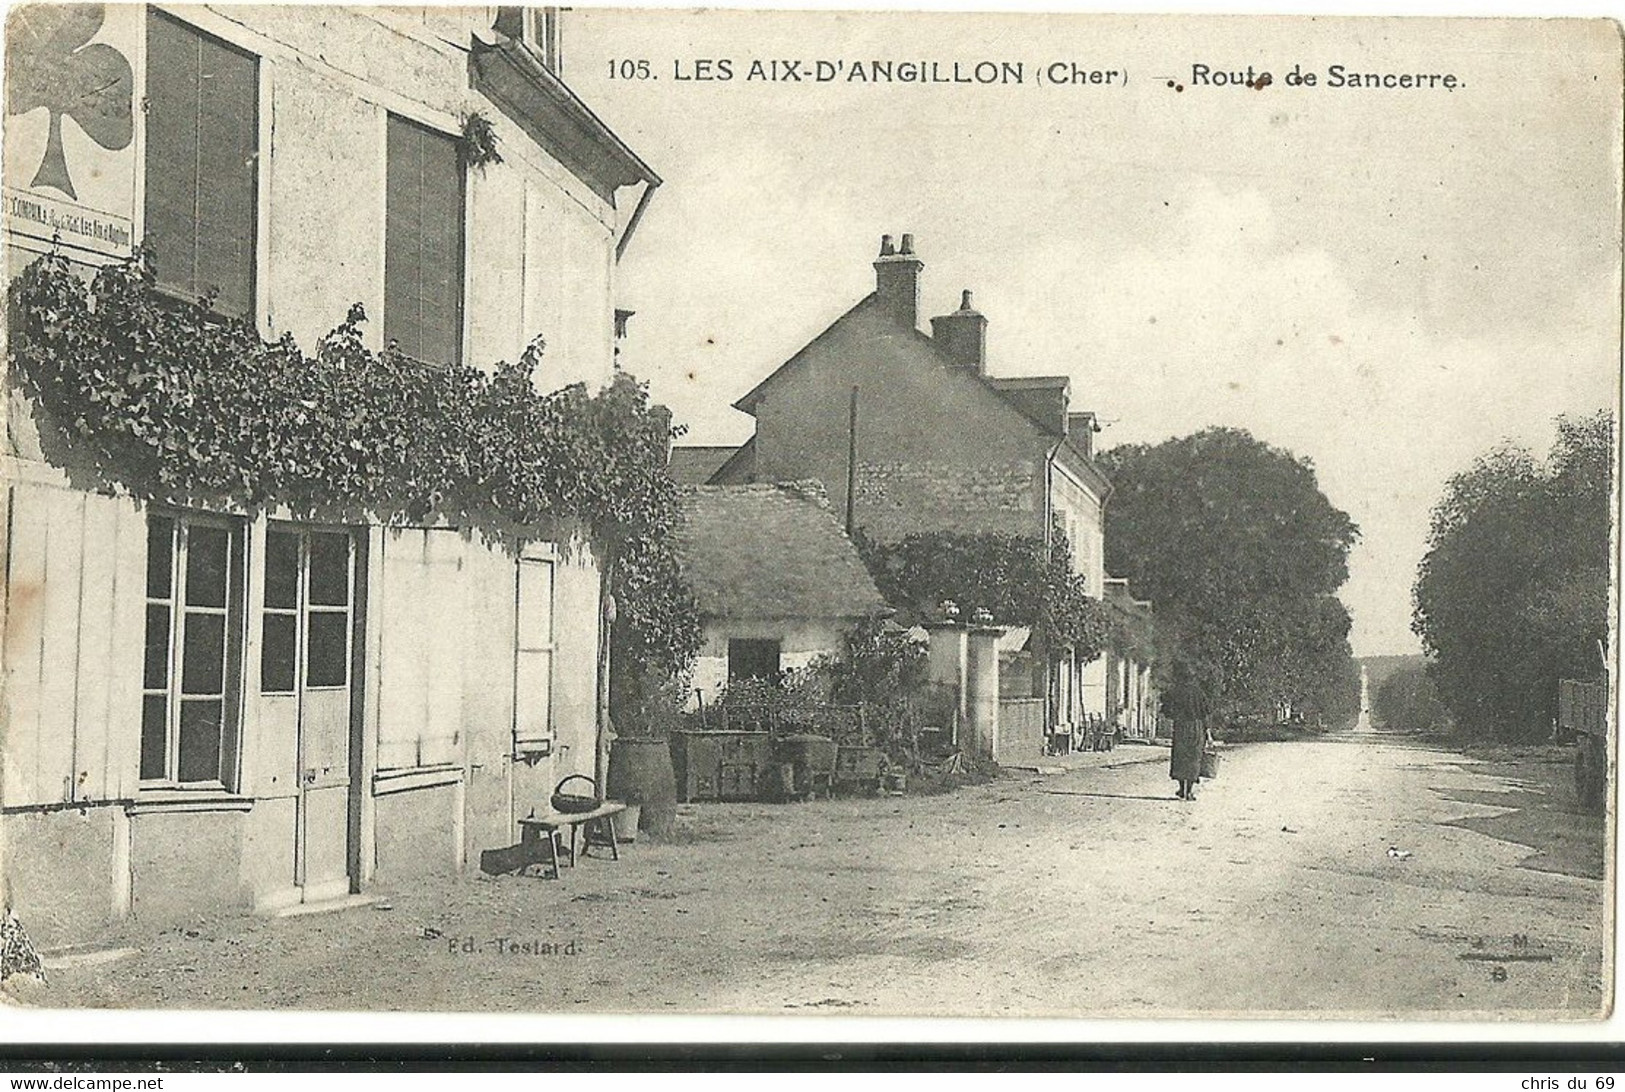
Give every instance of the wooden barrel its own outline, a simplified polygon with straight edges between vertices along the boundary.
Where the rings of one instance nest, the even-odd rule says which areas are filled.
[[[670,748],[667,740],[631,737],[620,737],[612,743],[607,780],[609,798],[642,805],[639,830],[658,835],[667,833],[674,824],[676,813],[676,787]]]

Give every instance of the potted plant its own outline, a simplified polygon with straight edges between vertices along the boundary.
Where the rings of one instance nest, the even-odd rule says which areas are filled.
[[[681,700],[686,690],[685,680],[675,679],[641,689],[637,701],[623,711],[618,733],[611,746],[607,776],[608,797],[626,803],[624,839],[631,841],[639,830],[658,835],[669,832],[676,818],[676,786],[669,741],[672,730],[682,724]]]

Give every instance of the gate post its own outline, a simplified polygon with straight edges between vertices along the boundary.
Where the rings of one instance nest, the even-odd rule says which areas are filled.
[[[960,743],[958,725],[968,723],[968,665],[967,630],[963,625],[954,622],[925,624],[929,640],[927,667],[928,678],[931,684],[951,688],[955,696],[956,708],[953,720],[954,736],[951,742],[958,747]]]
[[[997,753],[998,740],[999,684],[999,664],[997,642],[1004,632],[1001,627],[977,626],[967,631],[969,724],[974,751],[991,761]]]

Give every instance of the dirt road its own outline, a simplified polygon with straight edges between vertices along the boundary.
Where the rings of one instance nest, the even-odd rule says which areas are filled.
[[[465,880],[422,890],[379,892],[390,908],[297,918],[212,920],[153,936],[134,924],[113,942],[137,946],[140,954],[103,965],[59,967],[35,1004],[229,1008],[273,1006],[450,1010],[724,1012],[957,1015],[1406,1014],[1595,1018],[1606,1006],[1602,820],[1575,814],[1565,770],[1533,753],[1491,763],[1381,735],[1234,747],[1194,803],[1174,801],[1163,752],[1121,747],[1109,766],[1050,776],[1018,775],[944,796],[841,800],[802,805],[708,805],[691,808],[677,837],[630,846],[619,863],[587,861],[557,882],[514,876]]]

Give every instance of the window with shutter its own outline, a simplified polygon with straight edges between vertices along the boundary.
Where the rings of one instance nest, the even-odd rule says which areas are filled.
[[[147,20],[147,52],[144,246],[153,253],[160,287],[188,300],[216,292],[216,307],[224,314],[249,315],[254,310],[258,137],[258,59],[199,32],[170,16],[152,11]]]
[[[518,564],[515,684],[515,754],[550,750],[553,736],[552,705],[551,697],[555,641],[553,618],[553,561],[522,557]]]
[[[407,356],[431,364],[459,364],[462,337],[464,228],[462,174],[454,138],[390,114],[387,135],[384,335]]]

